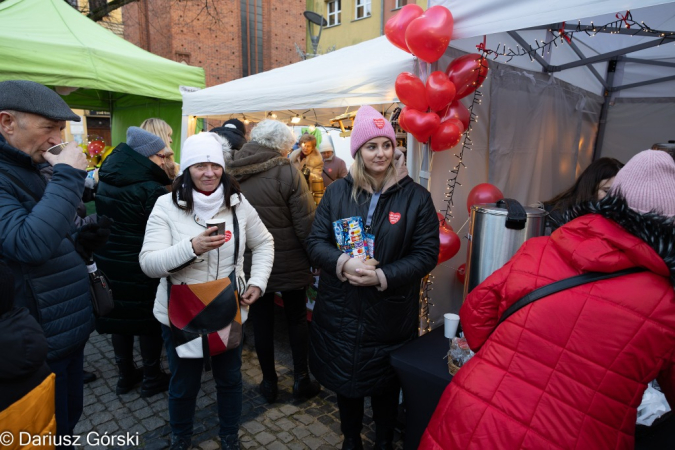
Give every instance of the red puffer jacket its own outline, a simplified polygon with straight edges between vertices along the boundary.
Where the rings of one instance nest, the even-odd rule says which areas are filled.
[[[421,442],[420,449],[504,450],[513,449],[633,449],[637,407],[648,382],[657,378],[671,405],[675,406],[675,294],[669,277],[671,269],[647,243],[601,215],[591,214],[580,217],[557,230],[551,237],[535,238],[527,241],[509,263],[489,277],[468,296],[460,312],[462,325],[469,344],[477,353],[457,374],[444,393]],[[555,281],[591,271],[612,272],[638,266],[647,271],[584,285],[549,296],[523,308],[498,327],[498,320],[507,308],[530,291]],[[668,261],[674,262],[672,222],[665,233],[670,242]]]

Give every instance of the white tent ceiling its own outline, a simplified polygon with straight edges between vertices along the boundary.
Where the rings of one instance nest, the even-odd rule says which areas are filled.
[[[315,58],[191,93],[184,93],[183,113],[187,115],[224,117],[231,114],[248,113],[248,117],[263,118],[266,111],[276,111],[281,118],[293,116],[288,110],[299,113],[311,108],[316,111],[305,114],[307,123],[317,121],[326,125],[328,119],[363,104],[390,104],[396,101],[393,82],[400,72],[413,70],[414,58],[390,44],[384,36]],[[443,4],[452,11],[455,19],[454,38],[450,46],[473,53],[484,35],[488,35],[487,48],[496,49],[498,42],[516,49],[516,42],[504,31],[519,30],[563,22],[601,25],[616,20],[615,14],[630,9],[635,20],[643,21],[653,29],[673,31],[675,27],[675,3],[661,0],[622,0],[547,2],[545,8],[539,0],[485,0],[470,2],[455,0],[435,0],[431,4]],[[587,57],[654,40],[649,37],[602,34],[592,37],[577,32],[573,40]],[[675,75],[675,68],[627,63],[620,65],[614,84],[626,84]],[[555,77],[598,94],[603,93],[603,86],[586,66],[554,73]],[[619,96],[644,97],[675,96],[675,80],[617,92]],[[675,64],[675,42],[669,39],[667,44],[633,53],[628,57]],[[550,54],[550,65],[560,65],[580,60],[568,45],[557,45]],[[507,64],[538,71],[542,68],[525,55],[513,59]],[[546,30],[528,30],[518,32],[528,42],[546,39]],[[607,62],[601,62],[593,65],[601,76],[605,76]],[[499,58],[497,62],[506,62],[507,58]]]

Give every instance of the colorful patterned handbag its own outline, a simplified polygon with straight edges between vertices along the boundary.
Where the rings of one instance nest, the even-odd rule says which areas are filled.
[[[238,347],[242,339],[242,320],[240,308],[238,283],[236,271],[239,249],[239,228],[235,210],[233,206],[234,268],[228,277],[198,284],[172,284],[167,276],[167,281],[170,288],[168,304],[168,312],[172,337],[178,356],[182,358],[204,358],[205,371],[209,371],[211,367],[210,357]]]

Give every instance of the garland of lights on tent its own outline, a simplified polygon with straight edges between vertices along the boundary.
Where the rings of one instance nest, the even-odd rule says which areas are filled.
[[[529,50],[517,45],[515,50],[499,43],[496,50],[487,49],[483,43],[476,47],[485,54],[494,60],[501,56],[509,59],[505,62],[509,62],[515,57],[527,55],[532,62],[534,56],[540,53],[543,57],[545,53],[549,53],[554,46],[557,47],[559,42],[562,46],[566,42],[571,43],[575,33],[584,33],[588,36],[593,37],[600,33],[618,34],[621,29],[632,30],[636,31],[629,36],[642,35],[648,34],[657,37],[661,37],[663,41],[675,38],[675,32],[666,32],[652,29],[642,21],[638,22],[633,19],[630,11],[626,11],[625,16],[618,12],[616,15],[617,20],[608,23],[600,26],[594,25],[592,21],[590,26],[582,26],[579,20],[575,30],[565,30],[565,22],[563,22],[560,29],[556,30],[551,29],[549,30],[555,37],[548,41],[534,41],[535,46],[529,45]]]

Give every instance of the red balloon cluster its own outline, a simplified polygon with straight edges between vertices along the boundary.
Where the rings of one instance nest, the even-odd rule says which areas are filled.
[[[478,53],[460,57],[451,62],[445,72],[438,71],[431,73],[425,83],[413,74],[408,72],[401,73],[396,79],[395,88],[399,100],[405,105],[399,116],[399,126],[410,133],[420,142],[428,142],[431,138],[431,150],[436,151],[444,151],[460,143],[461,136],[468,128],[470,120],[470,112],[458,100],[468,95],[480,86],[486,78],[488,69],[487,63]],[[454,22],[451,12],[443,6],[434,6],[425,11],[416,4],[404,5],[397,14],[387,21],[385,28],[385,34],[390,42],[397,47],[416,56],[425,62],[432,63],[440,59],[451,40]]]
[[[446,223],[443,214],[437,213],[439,220],[439,233],[440,243],[438,259],[438,264],[439,264],[448,260],[457,254],[461,246],[461,242],[459,236],[454,231],[450,225]]]
[[[467,209],[470,215],[472,205],[476,204],[495,203],[504,198],[503,193],[494,185],[487,183],[481,183],[472,188],[467,198]]]

